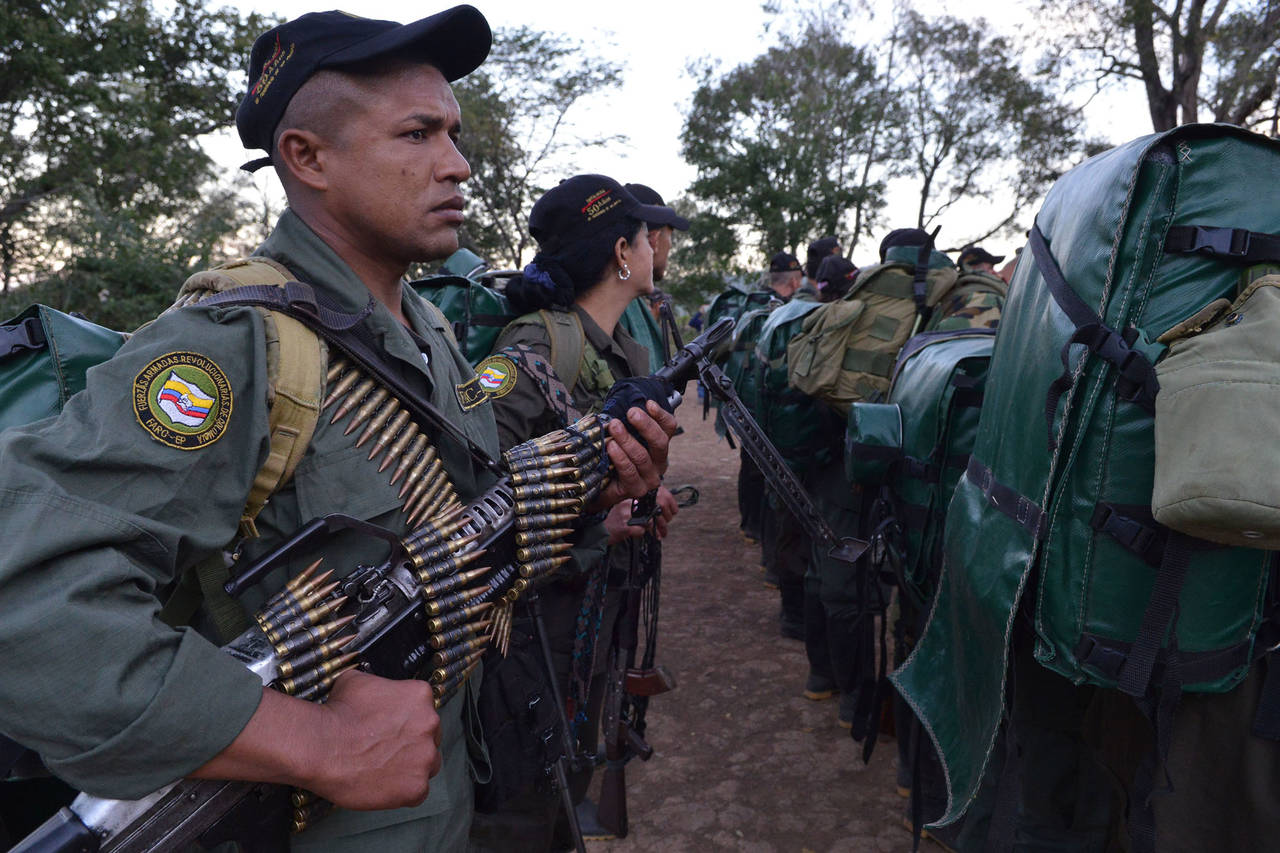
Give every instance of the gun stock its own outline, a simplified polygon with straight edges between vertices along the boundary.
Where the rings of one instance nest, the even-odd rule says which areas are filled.
[[[634,697],[651,697],[668,692],[676,687],[675,677],[663,666],[659,665],[650,669],[643,669],[631,668],[626,671],[625,689],[628,694]]]

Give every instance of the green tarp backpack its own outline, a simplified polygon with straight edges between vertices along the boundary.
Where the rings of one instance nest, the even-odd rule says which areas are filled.
[[[755,418],[759,420],[760,410],[759,387],[760,371],[756,365],[755,348],[761,329],[771,313],[771,306],[750,310],[739,318],[733,329],[728,349],[718,357],[725,376],[731,380],[739,397]],[[722,421],[717,416],[716,428],[718,435],[725,436],[726,432]]]
[[[886,254],[886,262],[861,271],[848,295],[809,314],[801,333],[792,338],[788,360],[791,386],[832,406],[843,418],[854,401],[883,399],[888,391],[892,371],[901,349],[908,339],[942,317],[937,309],[956,284],[957,273],[947,256],[928,247],[892,247]]]
[[[1280,257],[1280,206],[1258,188],[1280,183],[1280,143],[1228,125],[1190,125],[1139,139],[1094,157],[1062,177],[1049,191],[1017,268],[992,357],[976,445],[948,509],[942,576],[931,617],[914,653],[892,677],[931,735],[946,770],[949,804],[939,824],[956,821],[975,795],[1001,718],[1012,625],[1022,601],[1033,618],[1036,661],[1073,682],[1115,688],[1150,703],[1180,691],[1225,692],[1243,680],[1257,652],[1254,641],[1265,617],[1270,552],[1213,545],[1161,527],[1151,516],[1154,460],[1155,364],[1166,348],[1156,339],[1217,299],[1234,299],[1244,267]]]
[[[14,318],[0,325],[0,407],[0,430],[56,415],[71,396],[85,387],[85,374],[89,368],[112,357],[127,338],[125,334],[96,325],[81,317],[70,315],[42,305],[33,305]]]
[[[996,332],[986,328],[921,333],[907,342],[895,370],[887,403],[853,403],[845,436],[846,472],[850,481],[870,488],[880,487],[882,512],[877,517],[894,519],[886,528],[900,531],[893,545],[902,562],[896,568],[899,584],[922,609],[933,596],[939,569],[948,505],[975,443],[986,378]]]
[[[821,307],[821,303],[800,299],[794,299],[772,311],[762,324],[755,348],[755,367],[757,379],[756,409],[752,412],[770,440],[792,468],[800,474],[816,464],[826,464],[831,461],[826,452],[832,435],[839,435],[839,426],[830,410],[817,401],[788,385],[788,344],[800,330],[807,316]]]
[[[627,306],[619,320],[620,325],[635,341],[645,347],[649,353],[650,373],[654,373],[661,368],[665,361],[663,340],[664,336],[663,330],[649,309],[647,297],[641,296],[632,300]]]
[[[473,367],[480,361],[489,355],[502,329],[516,317],[504,293],[477,280],[457,275],[439,275],[411,282],[410,286],[421,296],[437,307],[450,323],[461,351]]]

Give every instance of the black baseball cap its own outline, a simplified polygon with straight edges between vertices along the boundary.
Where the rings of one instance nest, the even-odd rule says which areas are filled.
[[[437,67],[449,82],[461,78],[478,67],[488,55],[493,35],[484,16],[473,6],[461,5],[408,24],[366,18],[339,11],[309,13],[267,31],[254,42],[249,61],[249,88],[236,113],[236,125],[245,148],[270,151],[274,132],[291,98],[312,75],[322,69],[348,66],[395,54],[421,57],[423,63]],[[270,163],[270,156],[246,163],[242,168],[250,172]]]
[[[883,262],[888,249],[901,246],[920,247],[930,243],[932,239],[928,233],[918,228],[894,229],[883,239],[879,249],[880,258]]]
[[[772,257],[769,268],[770,272],[780,272],[797,271],[801,270],[801,266],[797,258],[788,252],[783,251],[777,253]]]
[[[665,218],[645,220],[650,224],[672,227],[677,230],[687,231],[691,225],[688,220],[680,216],[669,206],[665,202],[659,193],[646,185],[635,183],[627,183],[624,188],[643,204],[663,208],[666,212]]]
[[[988,263],[994,265],[1004,260],[1005,256],[995,256],[979,246],[970,243],[962,247],[959,252],[959,260],[961,264],[968,262],[973,262]]]
[[[555,252],[563,247],[588,238],[606,227],[627,217],[644,222],[660,222],[663,216],[672,214],[670,208],[643,204],[629,191],[614,179],[598,174],[584,174],[563,180],[536,201],[529,216],[529,229],[543,251]]]

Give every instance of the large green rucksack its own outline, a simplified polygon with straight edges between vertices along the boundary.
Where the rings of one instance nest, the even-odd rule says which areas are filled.
[[[755,347],[756,388],[753,403],[753,414],[775,447],[793,469],[800,474],[816,464],[827,464],[831,462],[828,451],[831,436],[840,433],[832,414],[825,406],[790,386],[787,380],[788,343],[800,330],[807,316],[822,306],[818,302],[794,299],[772,311],[762,323]]]
[[[67,314],[42,305],[33,305],[13,319],[0,324],[0,407],[0,429],[32,422],[57,414],[69,398],[85,387],[85,374],[89,368],[110,358],[127,339],[125,334],[96,325],[81,317]]]
[[[1004,291],[980,280],[968,281],[964,293],[957,292],[957,271],[946,256],[927,247],[895,247],[887,250],[885,262],[861,271],[848,295],[810,314],[801,333],[792,338],[788,358],[791,385],[828,404],[845,416],[853,401],[882,399],[888,392],[892,371],[902,347],[917,332],[935,329],[946,319],[948,328],[985,325],[989,318],[973,308],[979,303],[985,307],[994,294],[1002,304]],[[963,319],[971,312],[973,320]]]
[[[473,367],[489,354],[502,329],[516,317],[505,295],[490,285],[491,279],[482,280],[456,275],[438,275],[411,282],[412,288],[421,296],[436,306],[449,321],[460,349]]]
[[[721,366],[726,377],[731,380],[740,398],[748,409],[758,419],[760,403],[759,396],[761,372],[756,364],[756,343],[762,329],[772,310],[782,303],[776,303],[748,311],[739,317],[733,329],[728,348],[720,356]],[[721,436],[726,434],[723,425],[717,417],[716,429]]]
[[[773,291],[766,289],[749,289],[744,285],[740,286],[735,284],[715,297],[708,307],[705,327],[708,328],[721,318],[728,316],[738,321],[746,312],[767,306],[774,297]]]
[[[994,328],[925,332],[909,340],[895,369],[886,403],[854,402],[850,412],[845,441],[845,468],[850,482],[880,491],[880,512],[874,514],[883,534],[889,537],[898,583],[919,609],[932,598],[939,568],[948,505],[975,443],[984,386],[995,338]]]
[[[1158,390],[1153,365],[1166,349],[1156,339],[1218,298],[1234,298],[1245,266],[1275,259],[1280,238],[1258,237],[1280,232],[1280,206],[1256,188],[1280,183],[1280,143],[1229,126],[1193,125],[1142,138],[1095,157],[1063,176],[1049,192],[1014,277],[992,357],[976,446],[949,506],[941,584],[919,647],[893,679],[926,725],[948,772],[948,808],[939,823],[955,821],[974,796],[1001,718],[1012,626],[1020,603],[1033,615],[1036,660],[1071,681],[1121,689],[1149,709],[1156,697],[1176,697],[1179,691],[1223,692],[1241,682],[1263,645],[1255,642],[1266,618],[1270,552],[1210,545],[1163,528],[1150,517],[1154,469],[1153,414]],[[1168,730],[1162,711],[1157,717],[1158,736]],[[1239,413],[1223,413],[1223,431]]]

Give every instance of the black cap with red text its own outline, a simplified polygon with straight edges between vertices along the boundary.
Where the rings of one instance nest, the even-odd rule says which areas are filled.
[[[589,237],[611,224],[627,217],[643,222],[660,222],[662,217],[673,213],[670,208],[642,204],[636,197],[614,179],[598,174],[585,174],[566,179],[548,191],[534,204],[529,217],[529,228],[543,252],[554,253],[563,247]]]
[[[484,16],[472,6],[461,5],[408,24],[365,18],[338,11],[309,13],[269,30],[255,41],[249,61],[249,89],[236,112],[236,125],[245,148],[271,151],[273,134],[291,99],[301,86],[318,70],[354,65],[393,55],[416,58],[439,69],[448,82],[461,78],[479,66],[488,55],[493,35]],[[270,163],[270,156],[246,163],[242,168],[250,172]]]

